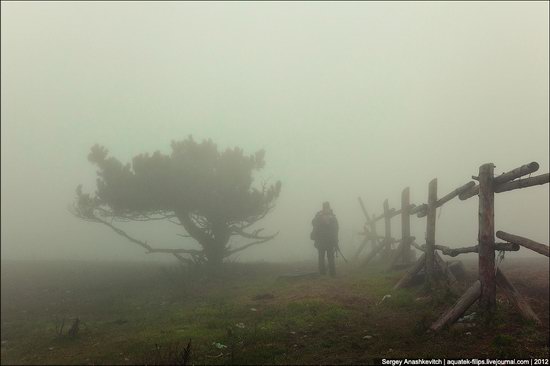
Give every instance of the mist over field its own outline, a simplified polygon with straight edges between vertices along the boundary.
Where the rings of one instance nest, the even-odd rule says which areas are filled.
[[[397,361],[464,359],[505,364],[512,359],[547,365],[550,345],[549,316],[549,2],[5,2],[1,3],[1,333],[0,364],[181,365],[383,364],[381,358]],[[406,187],[417,212],[400,211]],[[371,218],[367,223],[360,201]]]
[[[310,238],[311,220],[323,201],[329,201],[340,223],[341,250],[350,256],[357,248],[364,218],[356,198],[361,195],[370,214],[382,212],[382,203],[387,197],[391,207],[399,208],[402,188],[410,187],[412,204],[426,203],[429,180],[438,178],[440,197],[469,181],[482,163],[493,162],[496,175],[536,160],[541,174],[549,171],[549,27],[547,2],[463,3],[266,3],[120,2],[31,3],[3,2],[1,20],[1,197],[1,259],[62,260],[176,261],[166,254],[144,254],[144,250],[103,226],[78,220],[66,208],[74,202],[77,184],[94,193],[97,168],[86,159],[92,145],[99,143],[124,164],[140,153],[169,152],[171,141],[193,136],[197,142],[211,138],[221,150],[239,145],[248,155],[265,148],[265,168],[256,175],[255,185],[280,180],[283,184],[275,209],[254,227],[280,233],[275,239],[239,253],[233,260],[281,262],[315,259],[316,253]],[[549,189],[545,185],[495,195],[495,228],[548,244]],[[454,200],[438,211],[437,241],[454,248],[477,243],[477,200]],[[156,248],[199,247],[191,239],[181,240],[182,228],[169,223],[122,223],[120,227]],[[411,233],[420,241],[424,239],[425,219],[412,218]],[[524,249],[506,255],[518,257],[537,255]],[[393,219],[393,234],[399,238],[399,219]]]

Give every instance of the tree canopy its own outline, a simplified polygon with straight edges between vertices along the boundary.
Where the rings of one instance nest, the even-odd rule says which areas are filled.
[[[220,263],[226,256],[271,239],[277,234],[261,235],[262,229],[246,230],[263,218],[273,209],[281,189],[280,181],[270,185],[265,182],[258,187],[254,187],[254,174],[265,166],[265,150],[246,156],[242,149],[237,147],[219,151],[217,145],[209,139],[199,143],[190,136],[184,140],[171,142],[171,154],[164,154],[158,151],[152,154],[141,154],[133,158],[131,163],[124,164],[110,155],[105,146],[93,145],[87,159],[99,168],[97,175],[97,188],[94,194],[83,193],[81,184],[76,188],[77,196],[72,208],[73,214],[82,219],[107,225],[117,233],[143,247],[149,252],[163,252],[172,254],[182,261]],[[182,226],[186,232],[183,236],[195,238],[203,250],[179,248],[164,249],[154,248],[142,241],[132,237],[112,223],[119,220],[132,221],[169,220]],[[251,241],[236,248],[227,245],[231,236],[239,236]]]

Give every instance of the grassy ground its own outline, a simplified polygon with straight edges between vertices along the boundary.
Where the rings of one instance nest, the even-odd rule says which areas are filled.
[[[541,328],[523,322],[504,298],[499,298],[498,310],[489,327],[480,326],[479,318],[472,327],[455,327],[434,335],[426,332],[428,327],[457,296],[444,290],[428,297],[420,286],[397,291],[390,291],[402,272],[385,272],[376,266],[365,268],[340,268],[337,279],[322,277],[279,279],[280,274],[315,271],[313,263],[280,265],[264,263],[227,265],[223,276],[206,278],[199,273],[190,273],[179,267],[155,264],[101,263],[47,263],[3,262],[2,267],[2,337],[1,364],[110,364],[161,363],[173,357],[173,352],[192,342],[192,362],[198,364],[364,364],[380,357],[548,357],[548,261],[531,261],[528,266],[513,263],[505,269],[520,291],[525,294],[544,324]],[[70,320],[76,317],[84,321],[77,338],[57,337],[55,329],[63,318]],[[385,294],[393,295],[380,303]],[[464,286],[475,276],[471,273]]]

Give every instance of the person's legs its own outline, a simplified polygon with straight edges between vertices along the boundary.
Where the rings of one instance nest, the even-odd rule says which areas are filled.
[[[324,247],[320,246],[318,248],[317,247],[319,256],[318,261],[319,273],[322,275],[326,274],[325,261],[325,254],[326,250]]]
[[[330,275],[333,277],[335,277],[336,273],[335,268],[335,248],[333,247],[331,247],[327,249],[327,255],[329,270]]]

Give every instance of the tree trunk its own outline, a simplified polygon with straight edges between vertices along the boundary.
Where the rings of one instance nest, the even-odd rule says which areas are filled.
[[[221,220],[213,219],[208,220],[212,223],[212,230],[214,238],[205,249],[205,254],[207,258],[209,265],[213,266],[217,266],[221,265],[226,255],[226,246],[229,241],[230,237],[229,229],[226,223]]]
[[[196,240],[202,246],[204,255],[206,258],[208,266],[213,268],[218,267],[222,264],[226,253],[226,246],[230,237],[228,228],[222,221],[213,219],[207,220],[212,223],[212,228],[213,236],[204,229],[198,226],[191,218],[189,213],[184,213],[178,212],[177,216],[180,222],[190,236]]]
[[[214,241],[210,241],[209,243],[205,244],[200,243],[204,249],[204,254],[206,258],[208,267],[216,267],[220,266],[223,262],[224,256],[224,246],[220,245]]]

